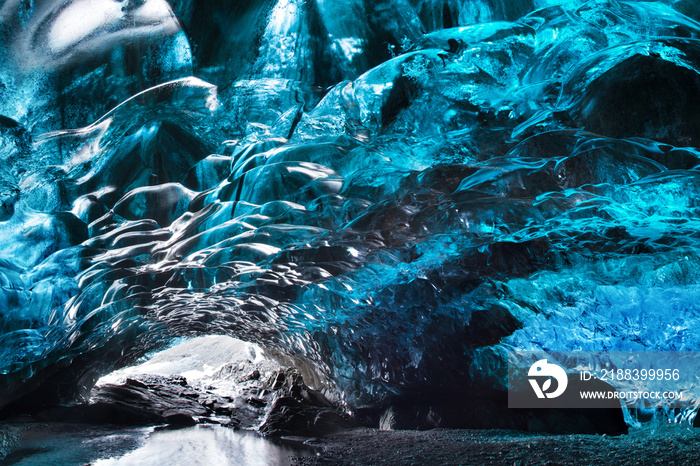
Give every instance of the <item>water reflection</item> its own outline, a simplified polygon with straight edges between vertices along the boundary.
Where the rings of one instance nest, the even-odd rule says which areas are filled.
[[[203,425],[175,430],[155,430],[151,428],[136,428],[116,429],[107,427],[57,423],[53,424],[37,424],[23,427],[23,439],[0,464],[7,465],[30,466],[58,465],[65,466],[166,465],[208,466],[225,465],[247,466],[290,465],[294,456],[310,456],[310,451],[299,450],[275,443],[250,432],[237,431],[219,426]]]
[[[231,464],[245,466],[258,465],[262,466],[291,464],[292,456],[301,456],[305,454],[292,449],[272,442],[252,433],[237,431],[222,427],[201,425],[186,429],[157,431],[150,435],[141,447],[118,458],[105,459],[92,463],[96,466],[178,464],[186,464],[190,466],[203,466]]]

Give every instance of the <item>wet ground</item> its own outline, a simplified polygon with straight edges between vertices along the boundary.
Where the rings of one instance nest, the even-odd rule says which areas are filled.
[[[423,431],[383,431],[365,428],[344,431],[321,438],[288,438],[273,441],[252,433],[217,426],[203,425],[175,430],[147,428],[115,428],[70,424],[29,422],[0,425],[0,454],[7,454],[0,465],[42,466],[47,465],[92,465],[96,466],[119,465],[185,465],[189,466],[246,465],[274,466],[281,465],[314,466],[337,465],[504,465],[514,466],[535,465],[681,465],[700,464],[700,429],[676,425],[659,425],[631,430],[629,435],[616,436],[596,435],[551,435],[502,430],[472,430],[438,429]]]
[[[256,434],[213,425],[202,425],[174,430],[147,428],[118,429],[98,426],[53,423],[49,424],[27,423],[0,426],[0,434],[7,456],[0,461],[0,465],[35,466],[57,465],[66,466],[90,465],[99,466],[179,465],[196,466],[236,465],[247,466],[291,465],[294,459],[312,454],[310,449],[290,446],[263,438]]]

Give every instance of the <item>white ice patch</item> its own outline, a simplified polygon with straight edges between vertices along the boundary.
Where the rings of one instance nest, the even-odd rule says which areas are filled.
[[[224,366],[237,363],[258,364],[266,359],[262,350],[259,346],[226,336],[211,335],[184,340],[165,350],[156,353],[150,356],[142,363],[115,371],[99,379],[97,385],[125,383],[126,378],[144,374],[166,376],[182,376],[186,378],[189,384],[195,386],[201,384],[216,385],[216,374]]]
[[[48,36],[50,49],[55,53],[59,54],[76,45],[107,25],[114,24],[120,21],[126,15],[122,10],[123,3],[110,0],[79,0],[72,3],[60,11],[53,23]]]
[[[341,38],[336,41],[348,61],[352,61],[354,58],[362,53],[364,49],[364,40],[357,38],[350,37],[346,38]]]
[[[147,0],[143,5],[131,10],[124,8],[127,2],[114,0],[75,0],[59,11],[53,21],[47,36],[48,45],[52,53],[60,55],[83,42],[99,34],[108,34],[123,30],[145,26],[157,26],[171,19],[175,21],[167,2],[160,0]]]

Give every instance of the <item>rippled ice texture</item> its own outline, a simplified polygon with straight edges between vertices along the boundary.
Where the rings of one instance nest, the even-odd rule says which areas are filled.
[[[700,294],[700,174],[697,170],[700,138],[700,12],[693,1],[417,0],[342,1],[250,0],[245,2],[166,0],[6,0],[0,7],[0,401],[3,405],[38,387],[27,403],[64,401],[85,392],[99,376],[181,336],[225,334],[294,355],[316,367],[350,408],[379,403],[391,394],[464,393],[472,387],[504,388],[506,350],[699,350]]]

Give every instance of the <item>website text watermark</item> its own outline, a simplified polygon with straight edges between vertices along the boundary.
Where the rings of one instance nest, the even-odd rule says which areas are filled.
[[[687,389],[697,386],[696,374],[700,374],[700,352],[522,352],[510,353],[508,368],[508,402],[510,408],[606,408],[619,407],[621,403],[631,406],[653,405],[678,406],[694,395]]]

